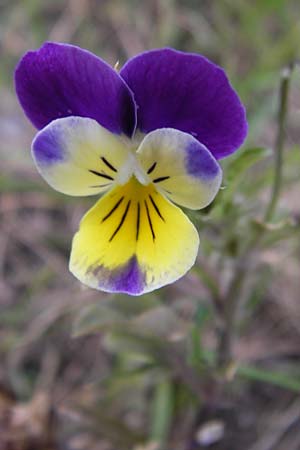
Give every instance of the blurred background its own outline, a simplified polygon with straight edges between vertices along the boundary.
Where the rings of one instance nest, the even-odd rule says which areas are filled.
[[[284,128],[283,180],[278,207],[270,221],[264,220],[274,180],[274,147],[278,130],[279,87],[282,69],[299,58],[300,28],[300,3],[296,0],[227,0],[215,2],[208,0],[66,0],[0,0],[0,389],[0,450],[194,450],[208,448],[214,450],[299,450],[300,446],[300,190],[300,70],[295,68],[291,81],[287,122]],[[188,275],[175,284],[139,298],[106,294],[85,288],[68,273],[68,259],[72,237],[84,212],[93,204],[94,199],[67,197],[52,190],[39,176],[30,157],[30,147],[35,131],[23,114],[15,96],[13,82],[14,67],[22,54],[47,40],[67,42],[89,49],[113,65],[147,49],[165,46],[203,54],[225,68],[248,111],[249,135],[243,149],[224,161],[224,186],[213,205],[190,216],[200,231],[202,243],[197,265]]]

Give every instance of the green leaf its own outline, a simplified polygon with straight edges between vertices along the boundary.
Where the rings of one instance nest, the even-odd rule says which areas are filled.
[[[201,366],[203,363],[203,351],[201,343],[201,339],[200,330],[198,326],[196,325],[192,325],[189,338],[188,341],[188,351],[187,358],[188,364],[192,366],[197,368],[201,368]]]
[[[188,364],[200,370],[203,369],[205,362],[205,350],[202,345],[201,332],[203,327],[211,317],[211,309],[205,304],[199,302],[194,318],[194,322],[191,327],[187,342],[187,360]]]
[[[73,337],[79,337],[84,335],[96,333],[102,331],[107,331],[114,327],[118,325],[122,325],[125,320],[121,313],[113,309],[107,305],[103,303],[99,304],[95,304],[86,306],[88,307],[83,308],[75,320],[73,327],[72,333]]]
[[[152,293],[144,295],[141,299],[137,297],[131,297],[133,296],[119,294],[115,296],[109,300],[109,306],[119,312],[127,318],[133,318],[148,311],[152,309],[160,306],[161,304],[157,295],[154,291]]]
[[[117,296],[110,296],[107,300],[103,300],[99,303],[88,305],[82,308],[75,320],[73,327],[73,336],[77,337],[97,332],[114,330],[119,327],[130,325],[132,320],[134,326],[134,320],[141,316],[142,318],[146,313],[161,307],[159,301],[152,295],[145,296],[142,301],[134,297],[130,297],[126,295],[119,295]]]
[[[245,176],[245,172],[250,169],[253,165],[266,158],[270,156],[273,152],[268,148],[259,147],[255,148],[248,148],[238,153],[238,155],[228,164],[230,164],[225,171],[225,182],[226,188],[222,191],[223,199],[228,200],[236,190],[238,186],[241,182]]]
[[[275,223],[270,223],[264,222],[257,220],[251,222],[252,229],[256,232],[260,233],[263,232],[264,238],[262,246],[265,247],[271,247],[279,241],[284,239],[288,239],[292,238],[297,235],[300,231],[300,224],[292,217],[286,217],[281,220]]]
[[[171,381],[167,379],[160,382],[156,387],[153,403],[152,416],[152,421],[150,433],[150,439],[155,442],[159,442],[159,446],[158,449],[163,449],[167,440],[170,428],[172,421],[173,412],[174,408],[174,390]]]
[[[184,337],[185,333],[185,327],[183,322],[174,312],[171,308],[161,305],[145,312],[137,317],[131,321],[131,324],[135,330],[151,335],[158,337],[162,337],[166,339],[180,339]]]
[[[111,352],[118,354],[122,354],[135,355],[145,361],[145,360],[157,363],[162,367],[166,367],[167,364],[165,356],[166,346],[165,338],[159,338],[152,334],[139,332],[135,327],[122,325],[117,327],[105,336],[104,346]]]
[[[218,281],[214,273],[210,270],[204,264],[200,262],[200,264],[196,265],[194,268],[194,273],[195,271],[201,280],[201,281],[210,292],[212,296],[217,297],[221,296],[220,295]]]
[[[257,381],[265,382],[271,384],[293,391],[300,393],[300,378],[296,378],[292,377],[285,373],[280,373],[260,368],[248,366],[241,366],[237,368],[237,375],[249,379]]]

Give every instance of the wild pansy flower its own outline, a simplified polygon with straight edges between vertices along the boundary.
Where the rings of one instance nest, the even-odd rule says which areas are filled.
[[[168,48],[149,51],[130,59],[119,73],[93,54],[74,46],[47,42],[39,50],[26,53],[19,63],[15,74],[16,90],[21,104],[29,119],[39,130],[32,144],[32,153],[39,172],[53,188],[68,195],[85,196],[104,194],[91,210],[86,213],[74,238],[70,260],[70,271],[84,284],[107,292],[123,292],[133,295],[139,295],[175,281],[184,275],[195,262],[199,244],[197,230],[177,205],[192,209],[202,209],[213,200],[221,184],[222,172],[217,160],[234,152],[242,143],[246,135],[247,127],[244,108],[222,69],[199,55],[185,53]]]

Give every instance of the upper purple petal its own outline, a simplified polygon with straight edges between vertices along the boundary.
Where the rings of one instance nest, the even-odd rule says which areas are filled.
[[[236,93],[231,86],[224,71],[219,67],[200,55],[185,53],[167,48],[145,52],[129,60],[121,70],[120,74],[133,92],[138,107],[137,128],[143,132],[148,132],[159,128],[168,127],[177,129],[191,134],[207,147],[217,159],[221,158],[235,151],[243,142],[247,133],[247,124],[245,110]]]
[[[104,127],[114,133],[119,134],[123,132],[130,136],[133,132],[135,127],[136,111],[132,94],[123,80],[109,65],[91,53],[78,47],[66,44],[52,43],[46,43],[39,49],[35,51],[30,51],[25,54],[17,67],[15,74],[15,80],[16,90],[21,104],[28,117],[39,130],[55,119],[70,116],[88,117],[96,120]]]

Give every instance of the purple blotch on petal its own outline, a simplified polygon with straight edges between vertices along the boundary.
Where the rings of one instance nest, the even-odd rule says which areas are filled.
[[[55,164],[64,160],[65,153],[64,149],[63,140],[63,127],[60,131],[58,127],[55,128],[51,127],[47,127],[39,133],[38,133],[34,140],[32,144],[32,153],[35,160],[41,165],[48,165]]]
[[[206,179],[210,179],[216,177],[221,170],[219,165],[215,159],[206,147],[200,143],[196,141],[190,142],[185,150],[186,154],[185,159],[186,170],[190,175]]]
[[[110,290],[113,292],[121,292],[133,295],[138,295],[143,291],[145,283],[144,275],[141,271],[136,256],[133,256],[126,265],[114,272],[113,273],[110,278]]]

